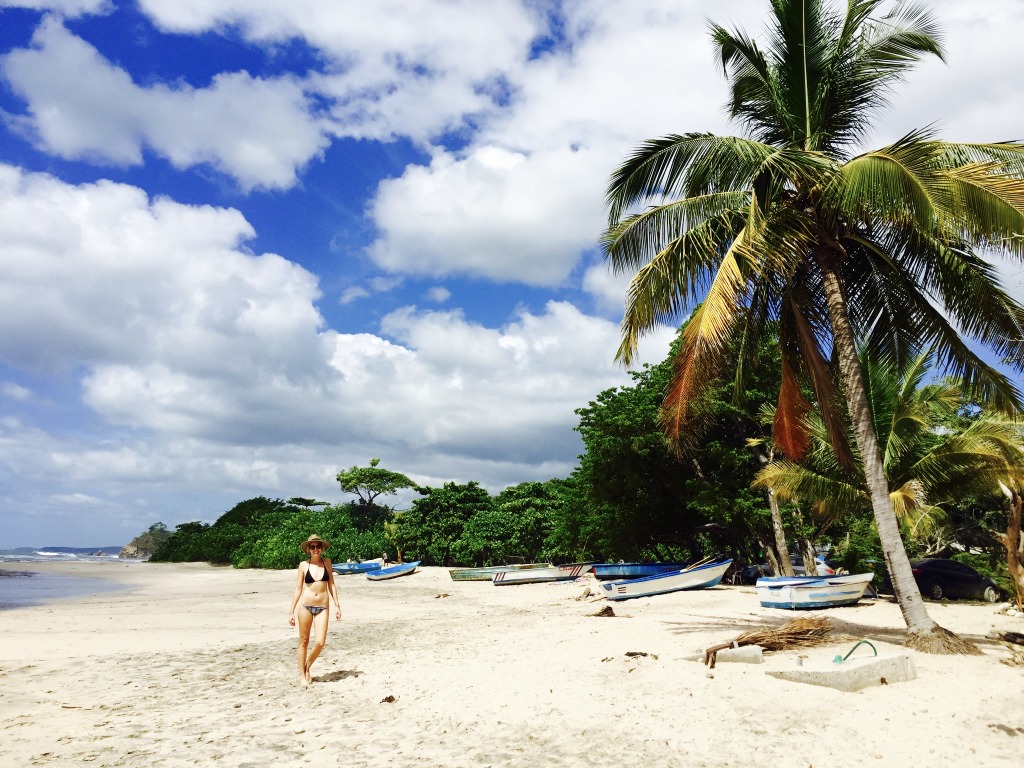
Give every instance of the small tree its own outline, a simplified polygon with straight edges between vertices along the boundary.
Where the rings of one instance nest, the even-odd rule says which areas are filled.
[[[374,458],[369,461],[369,467],[358,467],[354,466],[348,470],[339,472],[337,478],[343,491],[357,495],[359,499],[359,504],[366,506],[373,505],[378,497],[385,495],[393,495],[403,488],[416,488],[417,484],[403,474],[378,467],[380,459]]]
[[[354,522],[359,530],[364,531],[376,529],[385,522],[394,511],[394,507],[376,502],[380,497],[396,495],[403,488],[418,488],[417,484],[403,474],[381,468],[379,458],[371,458],[368,467],[353,467],[338,473],[337,478],[343,491],[356,495],[358,500],[353,511]]]

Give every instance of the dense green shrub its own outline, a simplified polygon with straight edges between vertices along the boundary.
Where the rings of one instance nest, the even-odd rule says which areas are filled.
[[[206,562],[207,547],[204,538],[209,526],[199,521],[195,521],[178,525],[173,533],[159,545],[150,558],[150,562]]]
[[[462,485],[450,482],[439,488],[420,488],[421,498],[414,500],[411,510],[402,513],[400,543],[407,559],[419,560],[428,565],[455,565],[454,552],[468,522],[476,515],[493,510],[493,500],[489,493],[475,481]]]
[[[877,576],[873,583],[876,587],[881,585],[885,575],[884,558],[874,521],[867,517],[851,517],[847,518],[846,532],[831,549],[828,559],[849,573],[863,573],[874,572]]]

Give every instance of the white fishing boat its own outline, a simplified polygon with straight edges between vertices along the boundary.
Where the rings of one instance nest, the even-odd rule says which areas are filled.
[[[645,577],[620,581],[605,582],[600,585],[606,598],[610,600],[620,600],[650,596],[684,590],[702,589],[717,586],[732,563],[732,559],[726,559]]]
[[[794,577],[763,577],[758,579],[755,585],[757,595],[761,606],[794,610],[836,607],[856,604],[864,595],[873,577],[872,573]]]
[[[535,563],[523,564],[508,564],[496,566],[476,567],[449,570],[450,579],[457,581],[492,581],[494,574],[505,571],[545,568],[553,567],[551,563]]]
[[[587,573],[592,570],[592,563],[576,563],[563,565],[503,571],[493,574],[492,583],[497,586],[519,584],[552,582],[573,580]]]

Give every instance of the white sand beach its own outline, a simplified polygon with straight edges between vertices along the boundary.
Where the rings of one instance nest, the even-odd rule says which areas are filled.
[[[796,613],[759,607],[753,587],[728,586],[614,603],[581,596],[593,581],[500,587],[480,582],[452,582],[444,568],[426,568],[409,577],[376,583],[357,575],[337,578],[345,616],[331,623],[328,645],[313,670],[315,683],[305,691],[294,684],[296,632],[287,623],[294,572],[250,571],[204,566],[112,562],[108,564],[15,564],[18,570],[49,570],[115,579],[127,585],[123,591],[0,613],[0,766],[233,766],[237,768],[308,765],[454,767],[621,765],[853,768],[857,766],[1019,766],[1024,749],[1024,666],[1012,665],[1008,647],[989,638],[993,631],[1024,632],[1024,622],[986,604],[929,604],[930,612],[941,624],[974,640],[985,653],[975,657],[930,656],[903,649],[900,610],[885,600],[825,612],[848,638],[834,645],[768,654],[764,665],[721,663],[712,671],[686,657],[748,629],[781,624]],[[825,663],[853,647],[849,638],[868,638],[883,655],[907,654],[916,666],[917,679],[849,692],[775,679],[765,671]],[[592,616],[611,604],[615,617]]]

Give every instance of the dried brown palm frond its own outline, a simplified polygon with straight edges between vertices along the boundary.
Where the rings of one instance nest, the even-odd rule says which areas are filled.
[[[717,651],[724,649],[749,645],[758,645],[768,651],[778,651],[793,648],[814,647],[827,644],[836,639],[832,635],[834,628],[832,621],[827,617],[811,616],[791,620],[777,627],[767,627],[743,632],[730,642],[710,647],[704,651],[704,663],[714,669]]]

